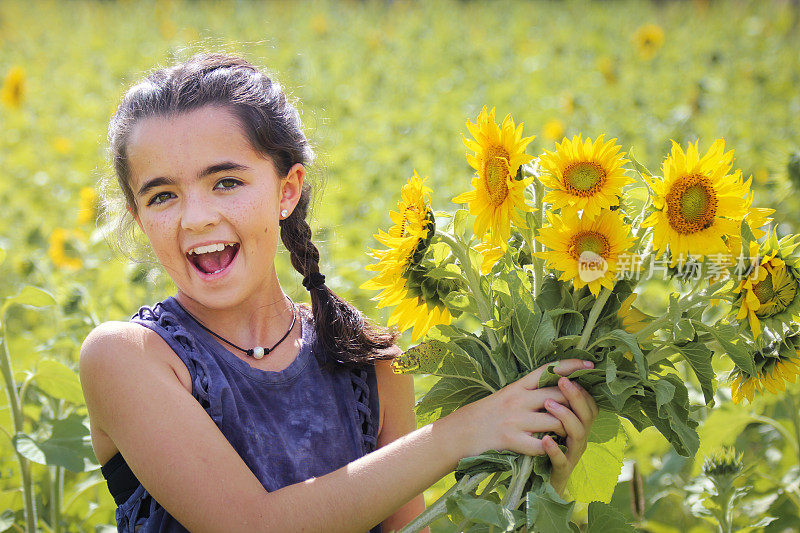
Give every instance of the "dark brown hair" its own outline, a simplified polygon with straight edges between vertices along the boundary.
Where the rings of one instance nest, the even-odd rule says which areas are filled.
[[[302,129],[299,114],[279,85],[246,60],[239,57],[216,53],[202,53],[171,67],[156,70],[128,90],[110,123],[108,134],[114,171],[128,207],[136,213],[136,204],[130,184],[130,169],[127,154],[127,144],[132,130],[140,120],[150,117],[169,117],[210,105],[228,108],[238,120],[254,150],[271,157],[279,176],[286,176],[294,164],[310,165],[314,158],[314,152]],[[349,367],[393,357],[388,351],[398,336],[397,331],[379,327],[367,321],[361,312],[323,285],[310,290],[316,333],[324,355],[321,361],[329,369],[339,364]],[[319,274],[319,252],[311,239],[311,229],[306,221],[311,197],[311,184],[304,179],[300,200],[290,216],[280,221],[280,237],[290,254],[291,265],[304,277]]]

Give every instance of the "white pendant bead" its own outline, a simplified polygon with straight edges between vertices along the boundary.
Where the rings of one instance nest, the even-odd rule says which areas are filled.
[[[264,348],[262,347],[258,346],[254,348],[253,349],[253,356],[254,358],[259,359],[263,358],[264,354]]]

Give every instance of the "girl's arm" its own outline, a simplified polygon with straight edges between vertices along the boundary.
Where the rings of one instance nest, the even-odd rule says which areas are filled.
[[[414,377],[410,374],[396,374],[392,369],[391,362],[383,360],[376,360],[375,366],[379,395],[379,401],[382,413],[382,421],[377,440],[378,449],[417,429],[417,423],[414,407],[415,402]],[[411,521],[425,510],[425,500],[423,494],[418,494],[389,517],[382,521],[382,530],[386,533],[400,529]],[[402,351],[395,345],[393,349],[394,355],[399,356]],[[420,533],[430,533],[427,527],[422,529]]]
[[[176,355],[156,333],[133,323],[107,323],[95,329],[83,344],[80,357],[80,376],[92,424],[106,433],[119,449],[136,477],[156,500],[188,530],[200,532],[316,531],[337,532],[363,532],[373,527],[455,468],[459,459],[490,449],[507,449],[531,455],[544,453],[541,441],[530,436],[533,431],[566,432],[558,419],[541,411],[546,397],[566,405],[567,399],[555,388],[534,390],[540,373],[536,371],[490,396],[473,403],[429,425],[424,426],[331,473],[268,493],[197,401],[183,387],[168,361]],[[579,368],[582,363],[574,360],[561,363],[559,372],[564,376]]]

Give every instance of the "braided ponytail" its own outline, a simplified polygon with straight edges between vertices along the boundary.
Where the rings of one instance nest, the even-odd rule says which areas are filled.
[[[289,252],[292,265],[304,278],[304,284],[310,293],[317,336],[323,348],[323,352],[340,364],[351,366],[372,362],[376,359],[391,359],[392,355],[377,355],[377,352],[385,351],[392,346],[397,338],[397,334],[369,323],[359,311],[324,285],[324,276],[319,273],[319,252],[311,239],[311,229],[306,221],[306,217],[310,198],[310,187],[304,183],[299,202],[289,217],[280,221],[280,234],[282,241]],[[332,361],[324,361],[323,365],[331,365]]]

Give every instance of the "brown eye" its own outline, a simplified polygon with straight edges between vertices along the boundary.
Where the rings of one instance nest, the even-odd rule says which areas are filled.
[[[232,189],[242,184],[242,182],[236,179],[228,177],[229,178],[224,178],[218,181],[214,188],[216,189],[227,190]]]
[[[155,194],[147,203],[148,206],[161,204],[167,201],[173,193],[165,192]]]

